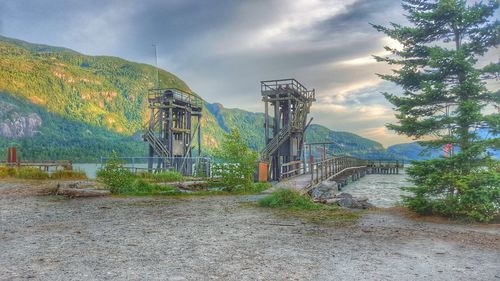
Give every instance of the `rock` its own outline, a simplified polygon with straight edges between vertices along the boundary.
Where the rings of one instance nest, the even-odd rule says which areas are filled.
[[[38,114],[34,113],[27,114],[27,113],[20,112],[16,106],[4,102],[0,102],[0,136],[17,139],[15,138],[32,137],[39,131],[35,130],[42,125],[42,119]]]
[[[324,200],[324,203],[328,204],[337,205],[344,208],[351,208],[362,209],[373,208],[374,206],[366,201],[368,201],[368,199],[366,198],[362,198],[358,199],[354,198],[351,194],[347,193],[341,193],[331,198]]]
[[[317,186],[312,189],[311,188],[310,194],[311,198],[316,201],[323,201],[330,198],[334,198],[337,191],[337,183],[334,181],[323,181]]]

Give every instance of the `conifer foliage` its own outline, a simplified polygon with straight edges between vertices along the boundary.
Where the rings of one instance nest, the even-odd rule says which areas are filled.
[[[474,3],[462,0],[403,0],[402,4],[410,25],[404,26],[393,22],[389,26],[373,25],[375,29],[396,40],[401,44],[401,48],[384,48],[392,54],[385,57],[375,57],[378,61],[388,63],[395,66],[392,74],[379,76],[384,79],[395,83],[403,89],[402,94],[384,93],[387,100],[393,104],[399,122],[395,124],[388,124],[388,128],[398,133],[420,139],[421,143],[429,147],[454,147],[454,152],[448,157],[414,163],[408,171],[415,186],[407,188],[414,195],[404,198],[404,202],[411,209],[420,213],[437,213],[451,216],[466,217],[487,221],[498,215],[500,206],[500,181],[498,161],[492,159],[487,155],[488,148],[499,148],[500,118],[498,111],[500,100],[500,92],[498,88],[491,90],[486,87],[486,79],[498,79],[500,60],[479,68],[478,59],[497,47],[500,40],[500,23],[494,17],[499,5],[498,1],[478,2]],[[481,136],[486,131],[490,137]]]

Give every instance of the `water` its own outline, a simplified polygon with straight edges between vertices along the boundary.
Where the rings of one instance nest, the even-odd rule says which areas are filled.
[[[355,182],[351,182],[346,186],[342,188],[342,192],[348,193],[358,198],[362,197],[369,198],[368,202],[376,206],[385,208],[394,206],[396,204],[401,201],[401,195],[407,195],[410,193],[400,190],[400,187],[412,185],[408,182],[406,173],[400,170],[400,174],[373,174],[367,175]]]
[[[73,167],[74,170],[83,171],[86,173],[87,177],[91,179],[95,179],[97,171],[101,168],[101,164],[99,163],[75,163],[74,162]],[[125,167],[142,169],[147,169],[148,164],[146,163],[137,163],[133,164],[126,164],[124,165]]]
[[[87,177],[91,179],[95,179],[96,177],[97,170],[101,167],[101,164],[93,163],[73,163],[73,169],[79,171],[83,171],[86,173]]]

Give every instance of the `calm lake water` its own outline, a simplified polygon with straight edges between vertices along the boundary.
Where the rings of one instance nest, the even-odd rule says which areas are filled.
[[[378,207],[385,207],[383,208],[391,207],[401,201],[401,195],[407,195],[410,193],[400,190],[400,187],[411,186],[411,182],[408,182],[406,173],[400,170],[400,174],[375,174],[367,175],[359,180],[354,182],[351,182],[341,190],[356,197],[364,197],[369,199],[368,202]]]

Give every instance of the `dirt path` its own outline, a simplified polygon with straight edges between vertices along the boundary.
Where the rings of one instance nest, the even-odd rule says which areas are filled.
[[[283,218],[271,210],[254,207],[241,203],[255,200],[255,196],[237,197],[142,198],[103,198],[70,200],[53,196],[12,196],[12,191],[0,193],[0,280],[239,280],[500,280],[500,227],[493,225],[484,227],[430,223],[412,220],[386,211],[367,212],[357,223],[349,226],[335,227],[312,224],[292,218]]]

